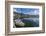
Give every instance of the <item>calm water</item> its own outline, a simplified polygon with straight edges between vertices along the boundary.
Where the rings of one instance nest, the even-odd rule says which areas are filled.
[[[22,18],[24,19],[20,19],[23,23],[28,22],[32,22],[32,24],[34,27],[38,27],[39,25],[39,18]]]

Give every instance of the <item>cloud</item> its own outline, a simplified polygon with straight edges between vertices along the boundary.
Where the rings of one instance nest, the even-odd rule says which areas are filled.
[[[39,15],[39,9],[35,9],[29,8],[17,8],[13,10],[18,13],[22,13],[32,15]]]
[[[23,14],[35,15],[39,15],[39,12],[33,11],[35,12],[29,12]]]

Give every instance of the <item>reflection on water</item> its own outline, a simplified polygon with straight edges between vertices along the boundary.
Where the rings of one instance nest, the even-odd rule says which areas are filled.
[[[32,22],[32,25],[35,27],[39,26],[39,18],[25,18],[21,20],[24,22]]]
[[[16,23],[16,27],[39,27],[39,18],[24,18],[22,19],[16,19],[15,21]]]

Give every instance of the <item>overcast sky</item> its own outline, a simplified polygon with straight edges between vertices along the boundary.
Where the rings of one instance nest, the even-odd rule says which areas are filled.
[[[38,15],[39,13],[39,9],[37,8],[15,8],[12,10],[18,13],[22,13],[32,15]]]

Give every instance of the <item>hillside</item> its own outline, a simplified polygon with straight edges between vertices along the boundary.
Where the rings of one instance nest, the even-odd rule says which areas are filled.
[[[20,18],[39,18],[39,15],[30,15],[22,13],[18,13],[14,12],[14,16],[15,15],[14,17],[17,17],[18,16]]]

